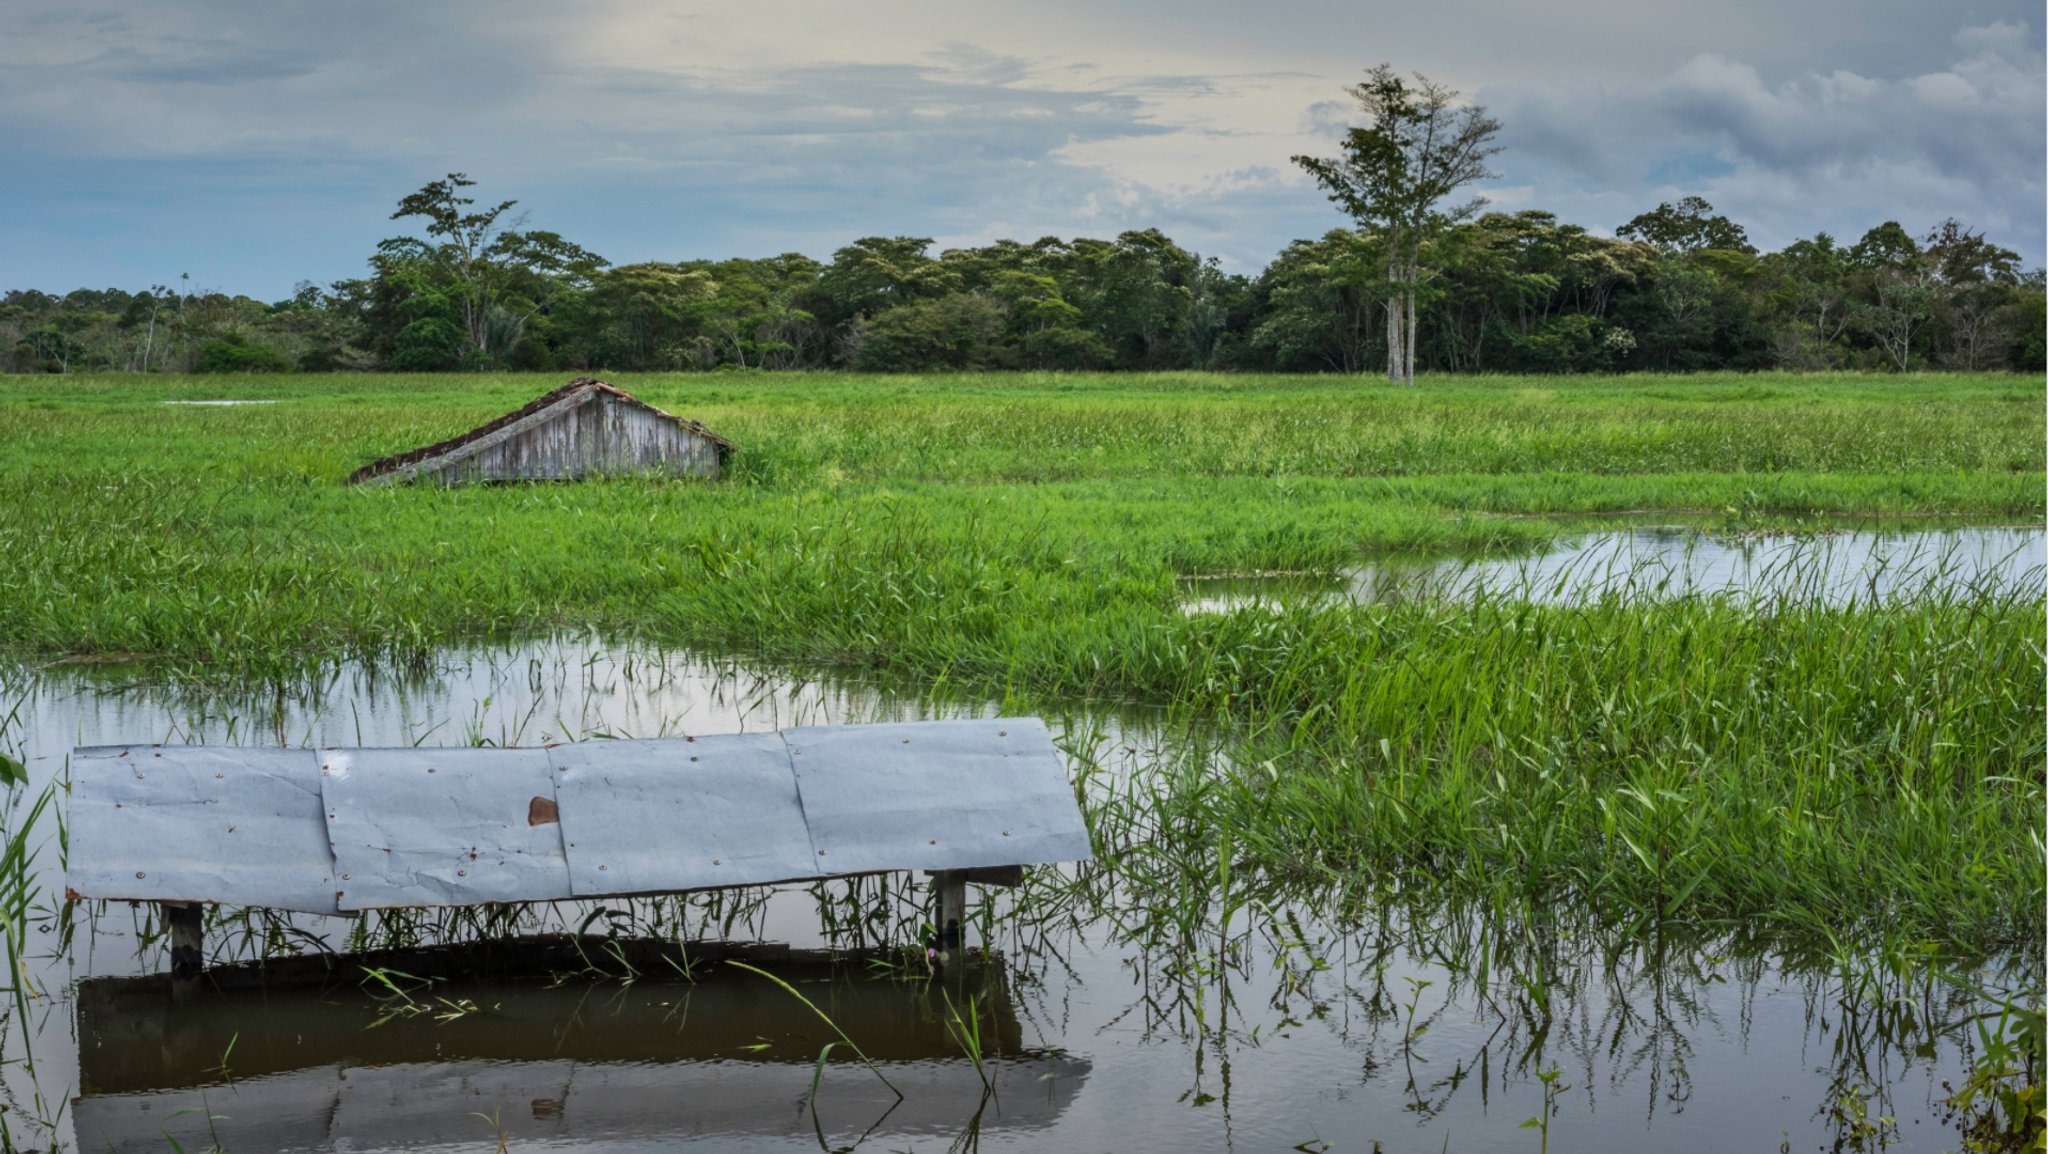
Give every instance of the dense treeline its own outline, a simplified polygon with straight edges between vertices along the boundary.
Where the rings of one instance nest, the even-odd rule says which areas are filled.
[[[0,367],[13,372],[156,371],[857,369],[862,371],[1189,369],[1330,372],[1374,371],[1386,361],[1387,258],[1380,235],[1346,228],[1291,245],[1256,277],[1229,273],[1154,230],[1126,232],[1113,240],[1048,238],[937,252],[926,238],[862,238],[822,262],[803,256],[613,265],[555,234],[500,227],[512,202],[477,210],[457,175],[406,198],[395,217],[423,221],[425,235],[381,243],[364,278],[302,288],[283,302],[171,289],[7,293],[0,301]],[[1951,219],[1918,236],[1889,221],[1845,245],[1824,234],[1760,254],[1739,225],[1693,197],[1632,219],[1606,238],[1544,212],[1489,213],[1436,231],[1416,299],[1419,367],[1426,372],[1559,372],[1797,368],[2042,370],[2044,363],[2043,273]]]

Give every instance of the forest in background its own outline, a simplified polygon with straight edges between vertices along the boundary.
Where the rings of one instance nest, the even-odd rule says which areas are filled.
[[[0,295],[0,370],[16,373],[523,370],[1194,370],[1353,373],[1376,371],[1386,358],[1387,253],[1382,235],[1348,227],[1292,244],[1256,276],[1231,273],[1155,230],[934,251],[925,237],[857,239],[823,262],[804,255],[614,265],[555,233],[525,230],[510,201],[479,209],[461,193],[471,182],[454,174],[402,200],[393,218],[417,222],[425,234],[382,241],[362,278],[301,286],[289,299],[269,302],[188,285],[50,293],[20,289]],[[1918,234],[1887,221],[1847,244],[1824,233],[1761,253],[1738,224],[1691,197],[1630,219],[1607,238],[1538,210],[1489,213],[1439,229],[1427,240],[1430,274],[1417,293],[1417,366],[1424,372],[1558,373],[1783,369],[2044,370],[2044,273],[1954,219]]]

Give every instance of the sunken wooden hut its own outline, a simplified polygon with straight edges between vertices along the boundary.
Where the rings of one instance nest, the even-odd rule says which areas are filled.
[[[592,476],[654,473],[707,476],[720,474],[735,446],[697,422],[671,415],[608,383],[580,377],[518,409],[449,440],[374,461],[351,474],[347,483],[375,485],[420,481],[443,485],[534,480],[569,480]]]

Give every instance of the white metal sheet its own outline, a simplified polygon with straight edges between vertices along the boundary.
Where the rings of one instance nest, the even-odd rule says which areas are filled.
[[[577,897],[666,892],[812,878],[819,873],[785,743],[777,732],[649,740],[598,741],[558,745],[549,751],[557,769],[555,787],[572,890]]]
[[[556,900],[572,896],[559,824],[555,819],[554,772],[547,750],[464,747],[319,751],[320,776],[337,877],[342,910]]]
[[[73,756],[66,886],[77,897],[102,899],[206,902],[331,914],[337,912],[335,871],[322,810],[319,773],[313,751],[270,748],[132,745],[78,749]]]
[[[1044,724],[1033,718],[794,729],[783,733],[565,745],[550,750],[496,748],[328,750],[123,746],[78,750],[71,813],[70,889],[79,897],[210,902],[321,912],[551,900],[747,885],[886,870],[961,869],[1086,859],[1091,853],[1077,802]]]
[[[1093,856],[1073,791],[1044,723],[1034,717],[806,728],[785,730],[811,838],[821,869],[832,874],[885,870],[954,869],[1081,860]]]

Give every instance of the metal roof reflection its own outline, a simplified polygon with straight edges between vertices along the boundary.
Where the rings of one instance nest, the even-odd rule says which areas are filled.
[[[943,979],[904,976],[863,957],[818,954],[764,963],[855,1038],[905,1096],[901,1103],[841,1046],[834,1050],[816,1100],[816,1119],[803,1109],[820,1049],[838,1036],[811,1008],[765,978],[714,963],[700,967],[693,982],[641,980],[593,998],[588,985],[515,977],[460,977],[435,986],[435,994],[489,1009],[440,1021],[425,1015],[378,1020],[383,1007],[356,988],[357,966],[336,967],[323,982],[295,984],[316,968],[220,973],[223,984],[178,993],[161,977],[90,979],[80,984],[77,1003],[81,1095],[70,1104],[81,1150],[154,1151],[168,1149],[167,1134],[187,1149],[358,1151],[475,1145],[492,1150],[500,1127],[516,1148],[667,1149],[699,1138],[813,1138],[815,1131],[851,1140],[870,1128],[900,1137],[1035,1129],[1049,1125],[1071,1104],[1091,1069],[1086,1058],[1028,1047],[1002,962],[982,956]],[[986,1065],[979,1071],[945,1027],[945,1008],[971,998],[977,1003]],[[359,957],[433,973],[431,959]]]

